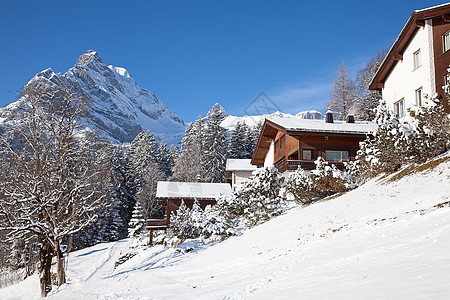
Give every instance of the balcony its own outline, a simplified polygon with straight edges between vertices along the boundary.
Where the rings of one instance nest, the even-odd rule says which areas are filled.
[[[274,166],[282,173],[288,171],[292,171],[296,170],[299,166],[304,170],[313,170],[315,169],[315,165],[314,160],[292,160],[286,159],[284,156],[274,163]],[[340,161],[328,161],[329,165],[335,164],[338,169],[343,170],[344,168],[344,162]]]

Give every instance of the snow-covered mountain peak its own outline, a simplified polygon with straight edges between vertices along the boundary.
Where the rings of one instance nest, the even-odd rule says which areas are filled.
[[[119,142],[131,142],[140,131],[150,130],[160,140],[164,140],[168,144],[176,144],[180,142],[185,130],[185,123],[169,108],[150,92],[138,86],[125,68],[106,65],[96,51],[88,50],[79,57],[75,65],[64,74],[54,73],[50,68],[36,74],[26,87],[40,91],[57,89],[63,86],[81,91],[91,99],[92,106],[89,121],[96,130],[109,139]],[[0,117],[7,116],[14,116],[13,111],[7,112],[16,106],[9,106],[0,111]]]
[[[111,65],[110,65],[107,67],[114,71],[121,76],[131,79],[132,78],[128,71],[125,68],[121,67],[115,67]]]
[[[97,53],[97,52],[92,50],[88,50],[77,59],[76,65],[83,66],[81,65],[96,64],[94,63],[104,64],[104,63]]]
[[[227,115],[228,115],[225,110],[219,103],[215,103],[210,109],[207,114],[207,117],[209,117],[211,113],[216,112],[220,112],[220,113],[224,119]]]

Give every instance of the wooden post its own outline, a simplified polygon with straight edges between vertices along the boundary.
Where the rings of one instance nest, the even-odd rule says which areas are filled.
[[[150,234],[149,239],[149,246],[152,247],[153,241],[153,231],[152,228],[149,232],[149,236]]]

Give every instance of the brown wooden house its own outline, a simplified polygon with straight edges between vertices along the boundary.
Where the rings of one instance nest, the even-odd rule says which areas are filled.
[[[281,173],[292,170],[296,170],[300,166],[305,170],[311,170],[315,168],[314,162],[320,155],[327,161],[331,162],[341,169],[344,167],[344,162],[354,160],[361,141],[365,140],[368,134],[376,130],[376,124],[369,122],[355,122],[351,115],[346,122],[342,121],[333,121],[331,112],[328,112],[326,120],[320,120],[276,118],[266,119],[261,130],[258,142],[251,161],[252,165],[265,166],[274,165]]]

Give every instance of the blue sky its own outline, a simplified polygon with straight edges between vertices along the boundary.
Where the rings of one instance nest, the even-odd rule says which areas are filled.
[[[314,109],[324,112],[334,78],[342,62],[355,74],[379,49],[389,49],[414,10],[445,3],[441,1],[392,0],[360,1],[259,1],[170,1],[45,1],[0,0],[0,108],[18,99],[13,93],[24,85],[37,73],[49,67],[56,72],[65,73],[87,49],[96,50],[105,63],[126,68],[140,86],[152,92],[187,122],[195,120],[198,115],[204,115],[214,103],[219,102],[229,114],[242,115],[248,104],[262,92],[272,99],[284,113],[296,113],[303,110]]]

